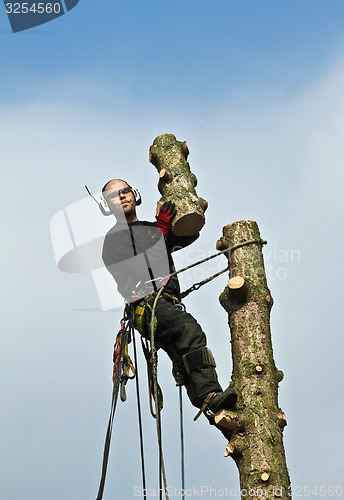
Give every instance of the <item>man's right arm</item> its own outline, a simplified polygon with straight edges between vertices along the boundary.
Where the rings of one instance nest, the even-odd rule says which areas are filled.
[[[107,235],[104,242],[102,255],[104,264],[117,283],[117,287],[119,292],[125,299],[128,302],[135,300],[137,296],[146,295],[154,290],[144,253],[135,254],[131,241],[127,237],[129,235],[122,231],[115,233],[111,233]]]
[[[125,238],[124,241],[114,233],[109,232],[106,236],[104,242],[102,254],[102,258],[106,268],[116,281],[118,290],[123,297],[127,299],[130,292],[129,275],[126,268],[128,267],[128,259],[130,259],[130,249],[125,249]]]

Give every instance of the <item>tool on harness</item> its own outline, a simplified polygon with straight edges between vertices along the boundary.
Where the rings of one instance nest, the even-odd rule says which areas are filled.
[[[131,359],[128,353],[128,345],[131,341],[130,330],[124,341],[125,342],[124,349],[123,366],[122,366],[120,382],[120,397],[122,402],[126,401],[126,394],[125,387],[129,379],[135,378],[135,368]],[[114,346],[113,363],[114,363],[113,372],[113,382],[114,382],[120,354],[121,349],[122,337],[120,331],[117,335],[116,342]],[[133,373],[130,377],[130,370]],[[122,328],[125,328],[125,325],[122,325]]]
[[[149,403],[151,415],[156,419],[157,407],[154,412],[153,408],[153,402],[154,400],[152,392],[153,385],[152,364],[152,356],[146,339],[144,340],[141,336],[141,343],[144,355],[146,360],[147,372],[148,381],[149,399]],[[163,396],[162,389],[158,383],[158,406],[160,410],[163,408]]]
[[[116,353],[114,357],[116,365],[113,380],[113,386],[111,406],[110,414],[108,424],[105,441],[103,455],[102,470],[100,483],[96,500],[102,500],[105,483],[111,440],[113,424],[115,412],[121,380],[121,376],[124,363],[125,351],[125,347],[130,330],[129,321],[126,321],[125,317],[121,322],[121,328],[117,336],[118,344],[116,340],[117,348],[115,347]]]

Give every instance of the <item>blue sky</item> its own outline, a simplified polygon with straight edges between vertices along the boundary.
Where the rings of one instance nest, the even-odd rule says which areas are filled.
[[[207,222],[198,241],[189,250],[176,256],[177,268],[213,252],[224,225],[242,219],[255,219],[267,244],[264,251],[269,284],[274,300],[271,323],[276,365],[286,374],[278,396],[289,423],[284,432],[287,461],[294,487],[343,486],[343,434],[339,416],[343,414],[341,365],[343,348],[341,300],[344,133],[344,68],[343,3],[338,1],[270,1],[104,2],[82,1],[66,15],[41,27],[12,35],[4,7],[0,12],[0,58],[2,70],[0,108],[3,215],[1,349],[1,427],[3,431],[0,474],[4,499],[13,500],[96,498],[103,446],[110,403],[113,340],[122,314],[119,310],[103,311],[91,274],[69,274],[57,270],[49,228],[51,219],[62,209],[85,198],[84,184],[96,193],[110,177],[126,178],[140,189],[144,201],[138,216],[152,221],[158,197],[156,171],[148,160],[148,149],[157,135],[170,131],[189,144],[191,168],[198,177],[198,194],[208,200]],[[186,486],[239,489],[237,469],[230,459],[222,458],[225,444],[221,435],[202,421],[193,422],[194,410],[185,398]],[[141,484],[134,385],[130,383],[127,403],[118,405],[105,498],[134,498],[134,487]],[[186,300],[186,306],[206,331],[223,386],[229,381],[231,366],[227,317],[217,300],[227,281],[224,275]],[[179,487],[178,401],[168,362],[162,354],[159,361],[159,374],[166,405],[163,416],[168,483]],[[154,423],[148,412],[143,362],[140,358],[149,487],[157,488],[157,452]],[[224,265],[224,260],[181,278],[183,289]],[[105,224],[98,211],[92,224],[94,232]]]
[[[18,77],[38,79],[55,78],[63,75],[74,74],[124,82],[129,90],[142,99],[165,98],[167,92],[187,102],[207,96],[207,101],[222,98],[224,92],[249,82],[265,87],[267,83],[278,83],[283,87],[294,88],[310,79],[332,51],[342,45],[342,3],[334,1],[324,8],[323,1],[303,2],[274,2],[264,0],[260,2],[219,1],[211,5],[206,1],[176,2],[169,4],[162,2],[117,2],[113,5],[83,0],[67,15],[38,28],[20,33],[8,40],[9,25],[5,15],[0,19],[3,44],[1,59],[7,70],[6,80],[12,87]]]

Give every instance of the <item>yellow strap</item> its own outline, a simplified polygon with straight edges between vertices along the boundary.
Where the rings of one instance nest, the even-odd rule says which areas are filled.
[[[163,292],[163,295],[166,295],[170,297],[179,302],[179,301],[178,297],[177,297],[166,292]]]
[[[136,329],[142,334],[143,334],[143,317],[145,310],[146,305],[145,303],[142,307],[139,303],[139,305],[137,305],[134,311],[134,324]],[[179,298],[175,296],[168,293],[164,292],[164,295],[166,295],[179,302]]]
[[[145,309],[145,305],[143,306],[139,305],[137,306],[136,307],[134,313],[134,324],[136,329],[142,334],[143,332],[143,317]]]

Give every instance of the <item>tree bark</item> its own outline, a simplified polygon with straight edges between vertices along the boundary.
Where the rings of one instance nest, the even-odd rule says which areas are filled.
[[[239,424],[226,448],[225,456],[231,456],[235,461],[239,470],[242,498],[253,497],[259,499],[291,498],[290,480],[286,463],[283,441],[283,429],[286,424],[285,415],[278,405],[278,384],[283,378],[283,373],[277,370],[274,362],[270,328],[270,310],[273,303],[266,279],[259,228],[254,221],[240,221],[223,227],[223,237],[217,243],[217,249],[222,250],[252,239],[260,242],[241,247],[228,254],[230,281],[220,297],[220,303],[228,313],[231,334],[233,369],[231,384],[239,394],[236,413],[228,412],[228,422],[235,420]]]
[[[157,169],[159,173],[159,178],[158,189],[162,196],[157,205],[157,216],[161,206],[166,201],[171,201],[176,204],[177,214],[173,222],[172,230],[175,235],[180,236],[188,236],[197,234],[203,226],[205,222],[204,213],[208,206],[208,202],[202,198],[198,197],[195,188],[197,184],[197,178],[191,171],[187,159],[189,152],[186,141],[182,142],[177,141],[173,134],[165,134],[157,137],[150,148],[150,153],[149,160]]]

